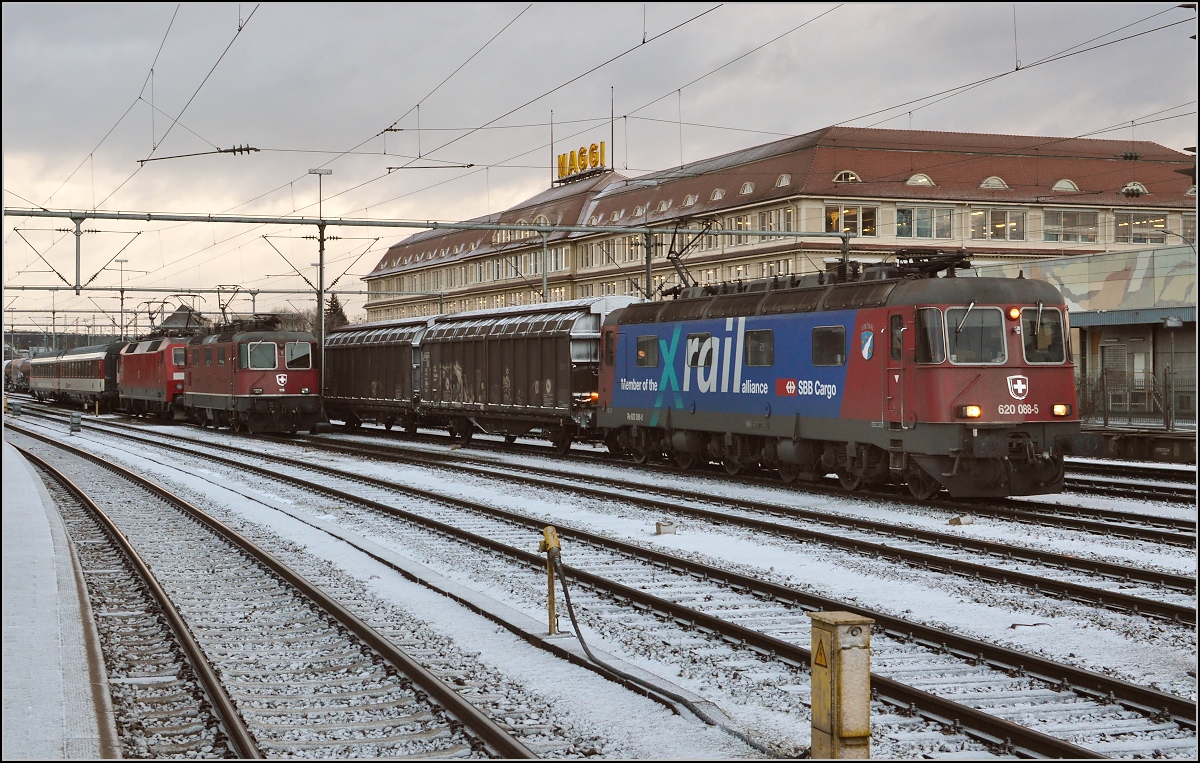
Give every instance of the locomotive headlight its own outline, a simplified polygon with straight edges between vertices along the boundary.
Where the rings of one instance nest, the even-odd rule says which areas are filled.
[[[599,392],[593,392],[591,393],[590,394],[590,398],[593,402],[594,401],[598,400],[599,396]]]
[[[1009,320],[1014,321],[1019,320],[1021,312],[1020,308],[1016,307],[1011,307],[1008,312],[1008,316]]]
[[[311,390],[307,387],[301,389],[301,394],[309,394]]]
[[[982,407],[978,405],[965,405],[958,408],[958,416],[966,418],[979,418],[982,414]]]
[[[1072,412],[1072,406],[1068,404],[1055,404],[1053,407],[1053,416],[1069,416]]]

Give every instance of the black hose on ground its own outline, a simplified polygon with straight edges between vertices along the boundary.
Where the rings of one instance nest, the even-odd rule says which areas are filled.
[[[588,658],[593,662],[614,674],[622,678],[663,696],[683,706],[698,718],[707,724],[718,728],[736,738],[757,751],[771,758],[780,758],[779,754],[765,747],[737,729],[730,728],[712,717],[688,698],[624,671],[618,669],[599,659],[592,653],[583,636],[570,598],[567,581],[560,554],[550,553],[560,580],[569,617],[580,644]]]

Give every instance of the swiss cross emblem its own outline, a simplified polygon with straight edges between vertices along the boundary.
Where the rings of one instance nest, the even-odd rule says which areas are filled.
[[[1007,376],[1008,389],[1010,394],[1014,399],[1019,400],[1025,399],[1029,390],[1029,381],[1027,377],[1022,375]]]
[[[277,385],[281,387],[285,386],[288,378],[287,374],[280,373],[276,375]],[[1010,389],[1011,387],[1011,378],[1010,380]]]

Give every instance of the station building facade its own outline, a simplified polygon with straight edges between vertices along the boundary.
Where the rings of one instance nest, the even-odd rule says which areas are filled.
[[[606,295],[646,295],[646,238],[623,230],[630,227],[656,227],[650,258],[652,299],[679,282],[667,253],[683,251],[681,262],[696,282],[714,283],[824,270],[826,259],[840,256],[840,240],[803,235],[811,232],[852,233],[850,257],[870,262],[907,248],[963,250],[978,264],[1001,264],[1193,243],[1196,236],[1195,157],[1151,142],[832,127],[633,178],[603,169],[582,173],[504,211],[470,221],[479,223],[596,226],[605,232],[550,234],[543,249],[541,234],[517,231],[437,230],[418,233],[392,245],[365,280],[368,285],[367,318],[371,321]],[[738,234],[742,230],[794,231],[795,236],[773,237]],[[544,268],[548,294],[542,294]]]

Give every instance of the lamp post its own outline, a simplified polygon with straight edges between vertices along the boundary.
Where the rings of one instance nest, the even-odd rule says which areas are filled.
[[[317,175],[319,195],[318,204],[318,230],[319,250],[317,304],[318,319],[317,324],[318,330],[317,337],[320,371],[319,369],[320,389],[323,395],[325,372],[325,355],[324,351],[325,339],[324,300],[325,281],[324,277],[325,243],[325,224],[323,220],[323,190],[322,186],[323,176],[332,174],[332,169],[310,169],[309,174]]]

